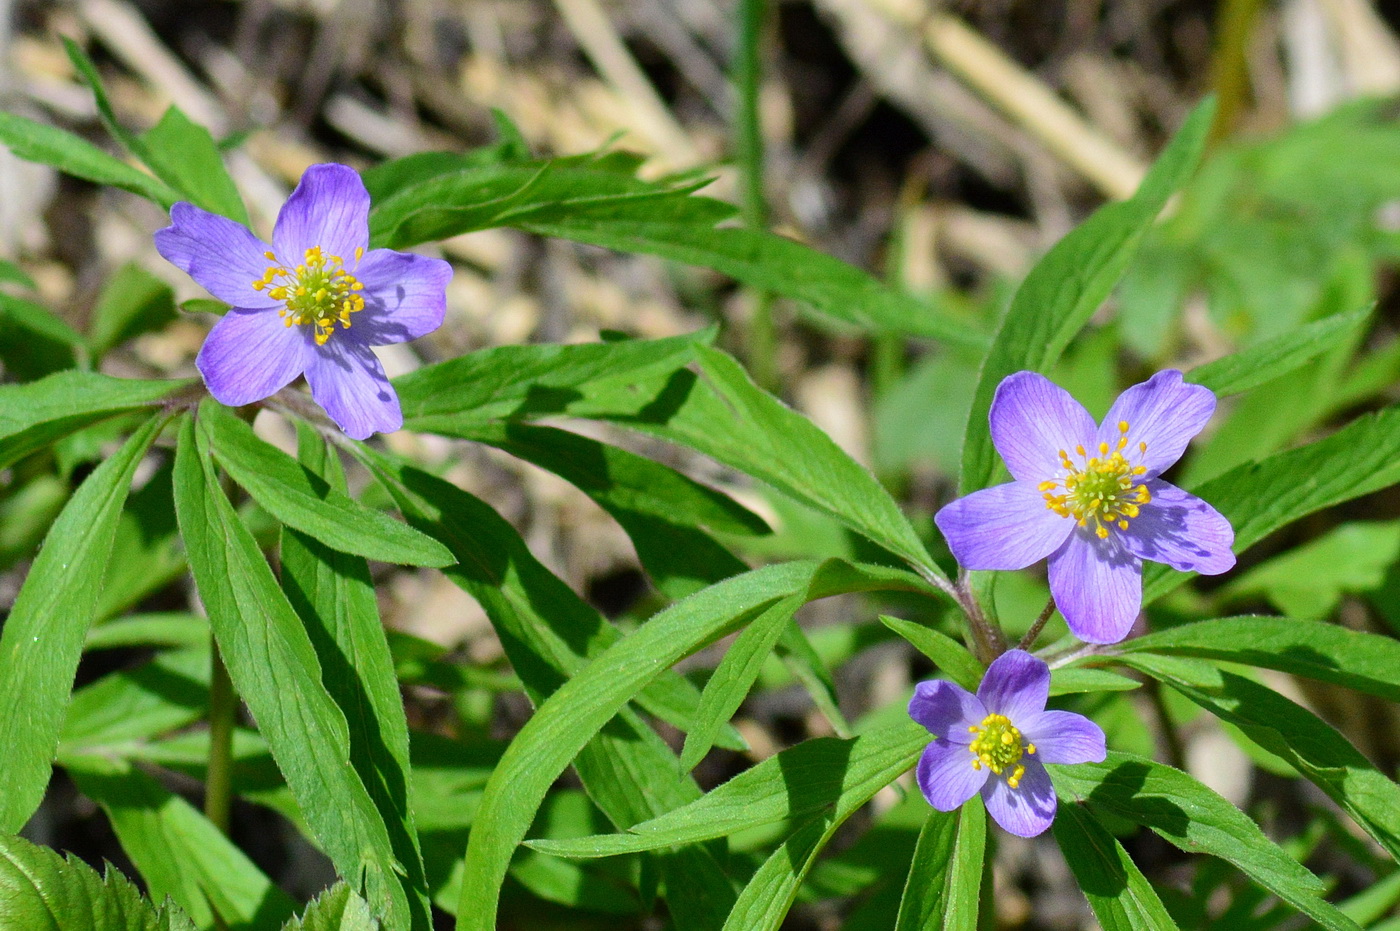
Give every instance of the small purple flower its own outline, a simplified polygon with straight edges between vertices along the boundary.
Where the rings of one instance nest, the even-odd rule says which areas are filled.
[[[991,663],[975,696],[953,683],[937,680],[918,683],[909,705],[909,715],[935,735],[918,762],[916,776],[920,789],[931,806],[941,811],[955,810],[980,790],[989,813],[1007,832],[1024,837],[1039,835],[1054,821],[1057,802],[1045,764],[1100,762],[1106,758],[1105,736],[1099,726],[1078,713],[1046,709],[1051,674],[1045,662],[1022,650],[1010,650]]]
[[[212,328],[195,361],[211,394],[224,405],[239,406],[265,399],[304,373],[315,400],[346,433],[356,439],[401,428],[403,420],[397,397],[371,347],[415,339],[437,329],[444,319],[446,285],[453,271],[443,260],[384,249],[368,250],[370,198],[358,174],[346,165],[322,164],[309,167],[277,216],[271,248],[237,223],[181,201],[171,209],[172,225],[155,233],[157,251],[232,309]]]
[[[971,570],[1015,570],[1047,557],[1050,590],[1072,633],[1091,643],[1115,643],[1125,638],[1140,610],[1142,560],[1163,562],[1179,570],[1214,575],[1234,566],[1234,533],[1228,521],[1208,503],[1157,477],[1180,458],[1188,443],[1208,422],[1217,402],[1209,389],[1184,383],[1180,371],[1166,370],[1122,393],[1098,428],[1086,410],[1061,388],[1036,372],[1022,371],[1005,378],[998,387],[990,409],[991,438],[1015,480],[954,500],[934,516],[959,564]]]

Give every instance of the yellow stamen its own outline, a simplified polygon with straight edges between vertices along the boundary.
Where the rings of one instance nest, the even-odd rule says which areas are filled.
[[[262,277],[251,282],[256,291],[267,289],[267,294],[272,300],[285,302],[285,307],[278,312],[285,325],[307,325],[313,327],[315,342],[323,346],[335,331],[336,321],[344,329],[351,328],[351,315],[364,310],[363,284],[344,268],[340,257],[326,254],[320,246],[314,246],[305,250],[303,263],[292,267],[276,264],[267,267]],[[276,262],[276,255],[269,250],[263,254],[272,262]],[[355,257],[357,262],[363,257],[364,249],[357,247]]]
[[[1124,455],[1130,425],[1124,420],[1116,424],[1121,435],[1111,453],[1108,442],[1098,443],[1098,456],[1090,458],[1082,445],[1074,447],[1080,461],[1074,462],[1062,449],[1058,451],[1064,473],[1059,477],[1043,481],[1037,485],[1047,508],[1060,516],[1074,519],[1078,527],[1092,530],[1098,539],[1107,539],[1112,530],[1129,530],[1129,522],[1140,515],[1139,506],[1151,502],[1151,495],[1146,485],[1135,480],[1147,472],[1146,465],[1133,463]],[[1146,453],[1146,442],[1138,442],[1139,454]]]

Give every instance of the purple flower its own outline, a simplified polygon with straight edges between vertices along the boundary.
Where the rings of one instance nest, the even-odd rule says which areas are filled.
[[[315,400],[346,433],[356,439],[399,429],[403,421],[398,399],[371,347],[410,340],[435,330],[444,319],[446,285],[453,272],[446,261],[384,249],[368,250],[369,196],[356,171],[344,165],[324,164],[309,167],[277,217],[271,248],[235,222],[182,202],[171,208],[172,225],[155,233],[157,251],[232,309],[214,325],[195,361],[211,394],[224,405],[239,406],[266,398],[304,373]]]
[[[1010,375],[999,384],[990,409],[991,436],[1015,481],[979,491],[949,503],[934,518],[960,565],[972,570],[1015,570],[1047,557],[1050,590],[1072,633],[1090,643],[1113,643],[1125,638],[1140,609],[1142,560],[1160,561],[1182,571],[1219,575],[1234,566],[1234,532],[1226,519],[1206,502],[1156,477],[1179,459],[1191,438],[1203,428],[1215,409],[1215,396],[1203,386],[1184,384],[1180,371],[1166,370],[1122,393],[1098,428],[1086,410],[1065,391],[1037,373],[1025,371]]]
[[[943,812],[958,808],[980,790],[989,813],[1007,832],[1024,837],[1036,836],[1049,827],[1055,816],[1057,801],[1044,763],[1102,762],[1106,756],[1105,733],[1085,716],[1065,711],[1045,710],[1051,675],[1046,663],[1022,650],[1010,650],[991,663],[975,696],[953,683],[935,680],[918,683],[909,705],[909,715],[935,735],[918,762],[916,777],[921,790],[930,805]]]

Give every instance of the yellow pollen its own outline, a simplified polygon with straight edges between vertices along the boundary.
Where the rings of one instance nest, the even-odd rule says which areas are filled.
[[[286,305],[278,312],[285,326],[308,325],[314,327],[314,337],[317,345],[324,345],[335,331],[336,321],[345,329],[351,328],[351,314],[364,310],[364,299],[358,292],[363,290],[363,284],[344,268],[341,258],[325,253],[318,245],[305,250],[302,263],[293,268],[278,264],[269,266],[261,278],[251,282],[256,291],[266,290],[269,297]],[[357,264],[363,255],[364,249],[356,247],[355,257]],[[264,256],[274,263],[277,259],[274,252],[266,251]]]
[[[1132,463],[1125,455],[1129,425],[1127,421],[1119,421],[1117,427],[1121,435],[1111,452],[1108,442],[1098,443],[1098,456],[1090,458],[1082,445],[1075,447],[1079,462],[1072,459],[1062,450],[1058,450],[1063,475],[1037,484],[1047,509],[1062,517],[1072,518],[1080,528],[1091,529],[1098,539],[1108,539],[1112,530],[1125,531],[1140,513],[1140,505],[1151,502],[1151,495],[1146,485],[1136,479],[1148,472],[1145,465]],[[1138,442],[1138,454],[1146,454],[1146,442]]]
[[[989,714],[979,725],[968,727],[969,732],[977,735],[969,746],[973,768],[979,770],[985,767],[998,776],[1008,771],[1008,785],[1015,789],[1026,768],[1018,762],[1025,752],[1034,752],[1034,746],[1025,742],[1021,733],[1005,715]]]

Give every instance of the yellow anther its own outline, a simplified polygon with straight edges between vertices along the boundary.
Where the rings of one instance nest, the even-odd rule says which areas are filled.
[[[269,298],[286,303],[278,312],[286,327],[294,324],[311,326],[316,345],[324,345],[335,331],[336,322],[345,330],[351,327],[351,314],[364,310],[364,298],[356,292],[363,290],[363,284],[343,268],[343,262],[338,256],[328,255],[320,246],[312,246],[304,251],[304,262],[293,269],[279,265],[267,267],[262,278],[253,281],[252,286],[259,291],[266,289]],[[275,254],[270,251],[263,253],[270,260],[275,261]],[[356,259],[364,252],[360,248]]]
[[[1112,530],[1127,530],[1130,522],[1141,514],[1138,505],[1150,502],[1151,496],[1146,485],[1136,480],[1147,473],[1147,466],[1140,464],[1134,465],[1124,454],[1130,425],[1124,419],[1117,424],[1120,435],[1112,452],[1107,442],[1098,443],[1098,456],[1089,457],[1082,445],[1074,447],[1081,461],[1077,464],[1059,449],[1063,476],[1041,482],[1037,485],[1047,509],[1060,516],[1073,518],[1077,526],[1092,530],[1097,538],[1106,539]],[[1145,443],[1139,443],[1139,449],[1145,451]]]

